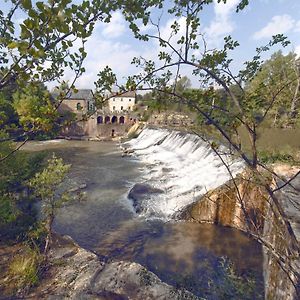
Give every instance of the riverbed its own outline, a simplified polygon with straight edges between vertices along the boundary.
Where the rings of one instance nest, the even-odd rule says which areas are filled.
[[[255,279],[254,289],[248,299],[260,299],[263,295],[263,258],[261,246],[238,230],[206,224],[196,224],[173,220],[166,220],[158,218],[148,218],[135,212],[131,200],[127,198],[128,193],[135,183],[145,182],[145,174],[146,164],[134,156],[122,157],[120,146],[117,142],[100,142],[55,140],[51,141],[28,143],[25,150],[54,152],[72,166],[68,180],[75,182],[80,186],[87,186],[81,190],[86,196],[80,201],[74,201],[60,209],[55,220],[55,229],[58,233],[71,236],[79,245],[96,253],[103,259],[107,261],[116,260],[126,260],[140,263],[156,274],[164,281],[174,286],[185,288],[198,296],[208,299],[221,299],[220,289],[228,289],[234,293],[235,286],[228,280],[232,267],[239,276]]]

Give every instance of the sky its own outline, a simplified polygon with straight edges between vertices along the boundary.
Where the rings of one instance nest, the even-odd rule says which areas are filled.
[[[223,37],[230,34],[234,39],[239,41],[240,47],[235,50],[232,56],[235,70],[242,68],[243,62],[250,59],[255,53],[256,47],[267,44],[273,34],[282,33],[288,37],[292,44],[285,49],[284,52],[294,51],[300,55],[300,0],[250,0],[250,5],[243,12],[236,13],[235,9],[239,0],[228,0],[226,4],[221,4],[216,1],[204,10],[201,16],[201,25],[200,30],[204,35],[209,48],[220,48],[222,45]],[[99,23],[96,27],[94,32],[86,44],[86,49],[88,54],[84,66],[87,72],[76,82],[76,87],[81,88],[94,88],[94,83],[98,72],[106,66],[110,66],[116,74],[120,83],[124,82],[124,77],[137,73],[138,69],[131,65],[132,58],[136,56],[141,56],[155,60],[157,60],[156,56],[159,50],[159,47],[156,41],[144,42],[135,39],[121,13],[117,11],[113,15],[110,23]],[[161,30],[162,34],[167,36],[170,31],[169,26],[174,19],[161,10],[160,12],[153,12],[153,21],[157,20],[158,16],[162,14],[161,23]],[[154,32],[155,28],[148,26],[141,26],[142,31],[149,33]],[[66,80],[72,81],[72,77],[70,72],[66,72]],[[181,72],[189,77],[191,70],[185,69]],[[184,23],[184,19],[178,19],[179,24]],[[273,53],[271,52],[264,57],[267,58]],[[192,80],[194,86],[198,82]],[[274,47],[273,52],[279,49]]]

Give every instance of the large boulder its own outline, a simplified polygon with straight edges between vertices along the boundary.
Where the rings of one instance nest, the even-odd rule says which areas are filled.
[[[153,187],[148,184],[142,183],[136,183],[130,191],[127,197],[133,201],[133,205],[137,213],[140,213],[142,210],[142,206],[141,204],[143,200],[148,199],[154,194],[160,194],[164,192],[163,190]]]

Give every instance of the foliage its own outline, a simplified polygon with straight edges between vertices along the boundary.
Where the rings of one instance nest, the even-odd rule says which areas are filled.
[[[204,258],[203,256],[198,264],[202,267],[198,277],[190,275],[192,274],[180,273],[176,274],[175,279],[171,273],[167,281],[176,287],[174,291],[174,296],[178,293],[178,289],[185,289],[204,299],[221,299],[228,300],[226,299],[238,300],[243,299],[245,300],[264,299],[257,288],[257,284],[254,278],[251,274],[245,274],[242,276],[238,274],[232,262],[228,259],[224,257],[218,258],[216,262],[210,259],[212,258]]]
[[[35,173],[38,170],[42,167],[45,153],[29,153],[17,151],[13,154],[4,160],[0,161],[0,226],[1,230],[0,236],[6,236],[11,238],[17,235],[24,235],[24,231],[30,227],[35,220],[35,211],[32,205],[32,201],[27,193],[27,188],[25,182],[31,178]],[[13,143],[7,142],[2,142],[0,145],[1,158],[11,153],[12,149],[16,147]]]
[[[291,153],[280,151],[272,150],[274,151],[268,151],[264,150],[266,151],[259,151],[258,154],[259,159],[262,163],[266,164],[280,162],[286,163],[294,165],[297,164],[294,157]]]
[[[263,114],[263,110],[267,110],[270,105],[268,117],[272,122],[273,126],[280,126],[285,127],[288,125],[292,125],[295,123],[298,116],[299,102],[300,95],[299,94],[300,82],[299,61],[296,60],[296,54],[292,53],[285,55],[280,51],[273,53],[270,59],[265,61],[257,74],[247,85],[246,89],[252,102],[255,103],[255,107],[250,107],[249,109],[254,109],[259,113]],[[272,101],[274,101],[274,105],[272,105]]]
[[[19,117],[20,123],[25,131],[31,130],[32,131],[43,131],[48,132],[52,131],[54,124],[57,119],[57,114],[56,109],[48,91],[47,91],[46,87],[37,82],[28,85],[24,88],[13,95],[14,103],[14,107]]]
[[[29,185],[33,190],[35,195],[41,199],[42,203],[42,210],[44,218],[46,232],[47,232],[46,242],[44,252],[47,253],[49,246],[51,242],[52,232],[52,227],[55,215],[58,209],[65,203],[70,200],[68,193],[64,192],[63,193],[59,193],[58,189],[61,185],[65,177],[71,166],[64,164],[62,159],[58,158],[53,154],[52,158],[48,160],[48,164],[42,171],[38,173],[30,180]]]

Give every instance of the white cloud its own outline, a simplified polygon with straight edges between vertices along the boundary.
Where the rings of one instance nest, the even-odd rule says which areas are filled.
[[[271,21],[264,27],[260,30],[254,33],[253,38],[257,40],[265,38],[269,38],[274,35],[279,33],[283,34],[288,32],[293,28],[295,24],[295,20],[289,15],[285,14],[286,15],[279,15],[272,17]]]
[[[300,21],[298,21],[295,26],[294,31],[296,32],[300,32]]]
[[[93,84],[99,71],[103,70],[107,65],[112,68],[115,73],[117,74],[119,79],[126,76],[133,71],[133,68],[130,63],[131,63],[133,57],[138,55],[137,51],[129,45],[124,43],[111,41],[107,40],[103,40],[101,36],[98,35],[89,39],[86,45],[86,50],[88,54],[85,64],[86,71],[77,82],[78,87],[93,87]]]
[[[120,12],[116,12],[112,14],[112,17],[109,23],[105,24],[102,33],[106,38],[116,38],[120,36],[124,33],[126,29],[126,24],[123,16]]]
[[[223,2],[217,3],[215,0],[214,9],[215,13],[217,18],[220,18],[227,19],[232,12],[235,11],[235,10],[237,6],[240,1],[238,0],[231,0],[224,4]]]
[[[240,0],[229,0],[225,5],[223,2],[217,3],[217,1],[214,2],[214,7],[215,17],[208,27],[205,28],[204,31],[209,45],[215,47],[219,45],[223,37],[227,34],[229,34],[234,31],[235,25],[231,19],[231,15],[235,10]]]
[[[295,50],[294,50],[297,55],[298,58],[300,58],[300,45],[296,46]]]

